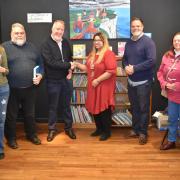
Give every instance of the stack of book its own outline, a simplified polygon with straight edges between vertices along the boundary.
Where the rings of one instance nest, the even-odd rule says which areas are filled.
[[[132,117],[131,113],[127,110],[120,110],[115,112],[114,112],[112,116],[112,119],[114,123],[121,126],[128,127],[132,126]]]
[[[71,111],[73,119],[73,122],[76,123],[92,123],[92,118],[84,106],[76,105],[78,106],[71,105]]]

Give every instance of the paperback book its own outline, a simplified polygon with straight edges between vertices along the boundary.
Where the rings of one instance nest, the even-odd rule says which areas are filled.
[[[73,57],[76,58],[82,58],[86,56],[86,45],[84,44],[73,44]]]
[[[121,42],[123,41],[119,42],[118,43],[118,55],[119,57],[123,57],[125,49],[126,42]]]

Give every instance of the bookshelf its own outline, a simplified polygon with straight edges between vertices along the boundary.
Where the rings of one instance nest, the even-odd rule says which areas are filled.
[[[132,118],[130,113],[128,110],[130,107],[129,99],[128,98],[127,81],[127,77],[125,72],[122,67],[122,60],[123,59],[118,56],[116,56],[117,64],[118,65],[117,72],[116,86],[115,95],[115,110],[112,115],[112,126],[129,127],[133,126],[132,125]],[[85,72],[81,72],[75,69],[73,73],[73,94],[71,104],[71,108],[73,117],[73,121],[76,123],[92,123],[93,121],[92,117],[90,115],[85,108],[85,100],[87,95],[86,92],[87,79],[87,75]],[[80,57],[74,56],[73,58],[74,60],[84,64],[86,61],[86,57]],[[82,111],[86,111],[85,113]]]

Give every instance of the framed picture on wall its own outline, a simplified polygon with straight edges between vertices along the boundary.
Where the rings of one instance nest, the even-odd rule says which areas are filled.
[[[129,38],[130,36],[130,0],[77,0],[69,0],[69,6],[70,28],[70,39],[92,39],[93,35],[99,31],[104,32],[107,36],[107,37],[111,39],[122,38]]]

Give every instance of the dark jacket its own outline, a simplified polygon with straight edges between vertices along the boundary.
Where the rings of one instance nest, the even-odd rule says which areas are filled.
[[[72,60],[72,52],[69,43],[66,39],[63,38],[62,43],[63,60],[58,44],[50,36],[42,45],[41,51],[44,62],[45,71],[45,75],[46,79],[57,80],[65,79],[71,66],[70,63]]]

